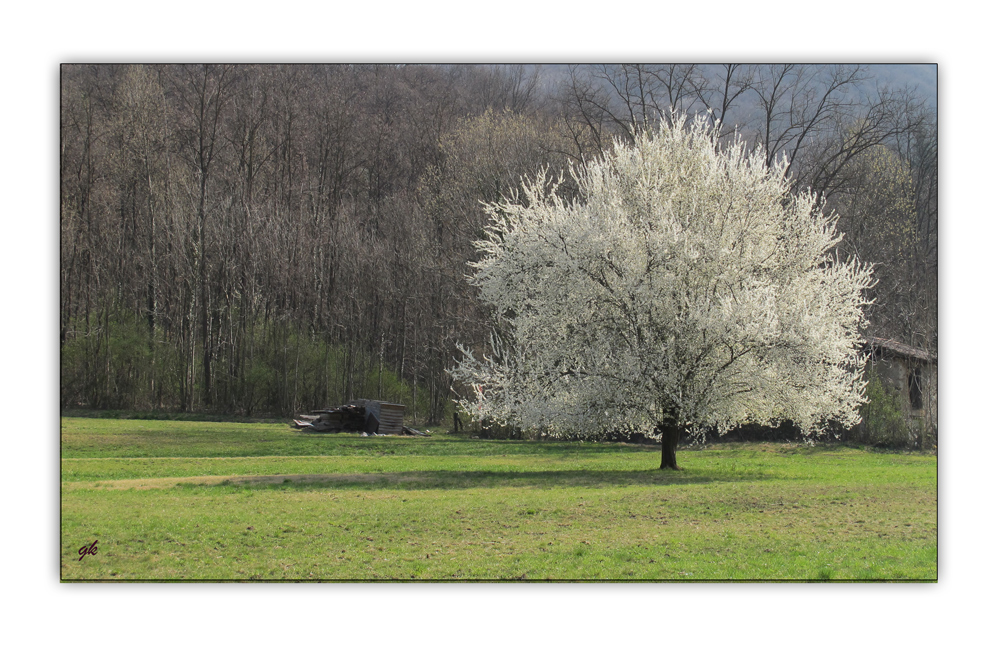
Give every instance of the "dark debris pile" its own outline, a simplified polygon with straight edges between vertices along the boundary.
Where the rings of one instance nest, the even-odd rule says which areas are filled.
[[[389,435],[428,436],[432,434],[428,431],[421,431],[401,424],[402,406],[372,401],[359,401],[334,408],[315,410],[307,415],[301,415],[290,423],[295,430],[318,433],[357,432],[362,436],[385,436]],[[390,415],[389,408],[394,409],[394,415]]]

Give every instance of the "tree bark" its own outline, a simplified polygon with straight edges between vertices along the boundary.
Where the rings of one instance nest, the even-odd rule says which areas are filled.
[[[661,464],[659,469],[665,469],[669,468],[675,470],[682,469],[677,465],[676,454],[676,448],[678,444],[680,436],[681,428],[680,424],[673,420],[663,419],[657,426],[658,431],[662,434],[662,445]]]

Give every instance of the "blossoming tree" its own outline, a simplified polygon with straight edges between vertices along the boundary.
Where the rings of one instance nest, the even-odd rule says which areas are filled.
[[[451,374],[472,387],[473,397],[460,403],[467,413],[525,427],[599,435],[611,430],[640,429],[652,437],[662,436],[662,468],[678,469],[675,449],[683,430],[715,425],[722,433],[741,423],[792,420],[808,435],[821,434],[824,422],[835,418],[851,425],[864,398],[860,347],[865,289],[871,286],[871,268],[836,257],[836,217],[823,211],[812,194],[791,195],[783,165],[768,168],[761,153],[748,151],[740,141],[725,147],[703,117],[687,123],[676,115],[672,123],[637,136],[634,146],[619,143],[603,157],[572,171],[582,196],[570,202],[556,195],[561,179],[550,179],[545,172],[523,183],[523,198],[487,205],[493,217],[471,280],[495,315],[492,347],[485,353],[459,346],[463,356]]]

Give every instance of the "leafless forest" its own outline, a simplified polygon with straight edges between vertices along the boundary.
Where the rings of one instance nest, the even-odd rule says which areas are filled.
[[[655,127],[670,110],[710,114],[727,137],[737,133],[751,146],[763,146],[771,163],[786,155],[795,188],[814,190],[839,214],[844,237],[838,251],[876,265],[870,334],[935,351],[937,342],[937,120],[935,107],[911,87],[879,82],[866,67],[823,65],[686,65],[486,66],[446,65],[65,65],[61,72],[61,397],[63,407],[201,411],[250,415],[282,414],[364,398],[401,401],[420,423],[444,420],[456,385],[446,373],[457,357],[456,344],[484,344],[486,318],[465,278],[486,218],[480,202],[499,199],[545,164],[554,175],[642,127]]]

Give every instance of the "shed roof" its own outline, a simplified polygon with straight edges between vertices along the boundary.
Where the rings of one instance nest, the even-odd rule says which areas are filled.
[[[900,356],[916,359],[927,362],[937,362],[937,355],[928,351],[916,348],[893,340],[873,337],[869,339],[868,343],[873,347]]]

